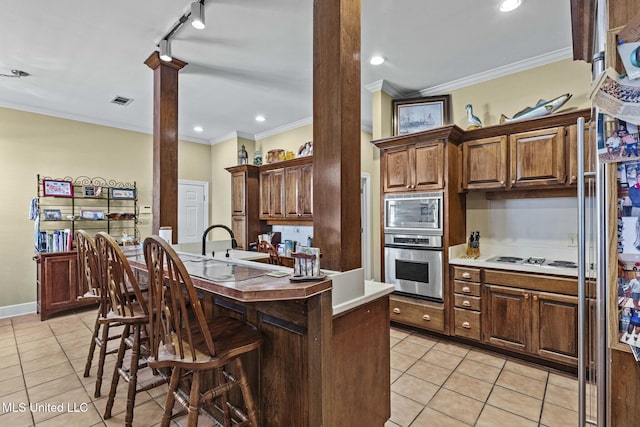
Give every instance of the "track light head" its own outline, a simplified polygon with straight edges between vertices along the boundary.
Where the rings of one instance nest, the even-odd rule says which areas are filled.
[[[169,62],[172,60],[170,44],[169,40],[165,39],[161,39],[159,43],[159,56],[162,61]]]
[[[196,0],[191,5],[191,13],[190,17],[192,26],[197,29],[205,29],[205,24],[204,5],[202,1]]]

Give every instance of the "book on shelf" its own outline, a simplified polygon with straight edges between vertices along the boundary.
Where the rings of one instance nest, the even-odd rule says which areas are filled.
[[[38,250],[41,252],[62,252],[71,250],[73,237],[70,229],[57,229],[59,230],[40,231],[38,235]]]

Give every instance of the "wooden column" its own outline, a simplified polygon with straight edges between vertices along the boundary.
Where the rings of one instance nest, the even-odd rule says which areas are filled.
[[[363,264],[361,260],[360,157],[360,99],[360,0],[324,0],[314,1],[313,20],[313,134],[314,156],[313,181],[314,243],[322,252],[321,267],[344,272],[359,267]]]
[[[171,226],[173,232],[172,237],[173,243],[177,243],[178,229],[178,73],[187,63],[174,58],[171,62],[160,61],[158,52],[153,52],[144,63],[154,71],[153,145],[153,217],[152,230],[153,234],[158,234],[160,226]]]

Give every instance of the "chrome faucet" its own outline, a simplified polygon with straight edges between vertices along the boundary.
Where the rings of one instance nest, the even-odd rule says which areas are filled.
[[[228,227],[224,225],[220,224],[216,224],[208,227],[204,232],[202,238],[202,255],[206,255],[206,238],[210,230],[217,228],[222,228],[226,230],[229,234],[231,238],[231,249],[237,248],[237,242],[234,235],[232,230]],[[225,256],[229,257],[228,249]],[[215,252],[212,250],[212,257],[214,256]]]

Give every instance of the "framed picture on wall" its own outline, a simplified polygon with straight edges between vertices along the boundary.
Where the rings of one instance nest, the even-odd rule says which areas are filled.
[[[83,197],[88,198],[97,198],[101,196],[102,192],[102,187],[100,186],[90,185],[87,185],[83,186]]]
[[[135,189],[117,188],[112,188],[111,191],[111,198],[114,199],[135,199],[136,195],[135,193]]]
[[[393,101],[393,122],[395,135],[401,135],[428,130],[449,124],[450,112],[450,95],[444,95],[440,96],[436,96]]]
[[[45,179],[43,182],[43,196],[60,197],[66,197],[70,198],[73,197],[73,185],[71,181],[61,180],[49,180]]]

